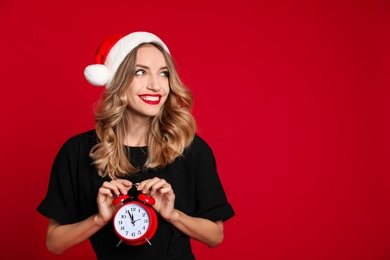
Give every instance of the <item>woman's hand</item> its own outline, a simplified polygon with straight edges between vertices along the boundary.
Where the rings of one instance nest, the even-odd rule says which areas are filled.
[[[210,247],[214,247],[220,244],[223,240],[224,235],[223,226],[223,221],[211,221],[207,219],[190,216],[178,210],[174,209],[175,195],[171,185],[163,179],[155,177],[155,178],[146,180],[142,182],[137,186],[137,190],[149,195],[153,197],[156,201],[155,205],[152,206],[159,214],[164,219],[182,232],[190,237],[203,243]]]
[[[145,194],[152,196],[156,202],[153,208],[159,213],[161,217],[168,221],[171,219],[174,213],[174,207],[175,195],[173,190],[170,184],[163,179],[162,179],[156,177],[151,179],[146,180],[138,184],[137,190]]]
[[[53,219],[50,219],[48,226],[46,242],[48,250],[57,254],[61,254],[70,248],[88,239],[109,222],[112,218],[115,210],[112,204],[113,199],[122,194],[127,194],[128,190],[132,187],[132,183],[127,180],[119,179],[117,180],[113,180],[109,182],[104,182],[99,189],[97,196],[97,203],[99,212],[82,221],[75,223],[62,225]]]
[[[115,179],[117,180],[105,181],[99,189],[97,197],[97,203],[99,211],[97,215],[97,220],[103,224],[107,224],[112,218],[114,214],[115,210],[111,202],[117,197],[123,194],[127,194],[128,190],[132,187],[132,183],[130,181],[123,179]]]

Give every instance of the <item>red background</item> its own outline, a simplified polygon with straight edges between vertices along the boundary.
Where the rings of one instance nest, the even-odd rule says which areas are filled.
[[[83,76],[83,69],[92,62],[95,49],[106,35],[143,30],[154,32],[166,42],[175,58],[183,80],[195,93],[194,113],[199,125],[199,133],[213,148],[218,164],[218,171],[237,216],[225,223],[225,242],[213,250],[194,241],[194,250],[199,259],[308,259],[366,259],[375,260],[390,259],[390,136],[390,83],[390,3],[386,1],[251,1],[247,0],[215,1],[85,1],[22,1],[0,0],[1,87],[2,193],[0,259],[36,258],[41,259],[93,259],[94,255],[88,241],[58,256],[45,251],[46,219],[35,210],[45,195],[52,161],[61,144],[70,136],[93,127],[92,107],[102,90],[87,83]]]

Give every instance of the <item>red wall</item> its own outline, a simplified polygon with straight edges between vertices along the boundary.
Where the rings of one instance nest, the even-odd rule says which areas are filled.
[[[0,259],[18,259],[34,257],[38,259],[93,259],[93,252],[87,242],[59,256],[47,252],[45,246],[46,219],[35,211],[45,194],[52,161],[61,144],[70,136],[93,127],[92,106],[103,89],[89,85],[83,77],[83,69],[92,62],[95,48],[107,34],[126,33],[141,30],[154,32],[166,42],[176,60],[184,82],[195,92],[194,114],[199,124],[199,132],[213,148],[217,159],[219,173],[237,215],[225,224],[225,242],[214,250],[194,242],[194,249],[199,259],[261,259],[284,260],[357,259],[382,260],[390,258],[390,111],[389,107],[390,95],[390,5],[388,1],[251,1],[247,0],[188,2],[144,1],[21,1],[1,0],[0,5],[1,89],[2,184],[3,204],[1,218]]]

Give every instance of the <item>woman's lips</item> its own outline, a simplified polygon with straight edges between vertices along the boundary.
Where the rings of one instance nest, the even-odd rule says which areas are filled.
[[[161,95],[139,95],[139,96],[145,103],[154,105],[159,104],[161,99]]]

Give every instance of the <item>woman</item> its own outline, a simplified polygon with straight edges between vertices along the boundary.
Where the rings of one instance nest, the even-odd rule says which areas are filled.
[[[89,239],[98,259],[195,259],[190,246],[190,238],[195,239],[211,247],[219,245],[224,238],[223,223],[234,215],[234,211],[228,202],[216,170],[214,155],[207,143],[196,134],[196,124],[190,112],[192,101],[192,93],[181,83],[168,48],[156,35],[146,32],[136,32],[123,37],[108,37],[99,48],[96,55],[96,64],[88,66],[85,71],[85,76],[92,85],[107,86],[95,111],[95,129],[77,135],[66,141],[59,151],[54,161],[46,196],[38,207],[38,211],[49,219],[46,242],[48,250],[60,254],[82,242]],[[118,240],[112,224],[112,219],[118,206],[113,206],[113,200],[124,193],[133,197],[140,193],[151,195],[156,201],[153,207],[158,217],[158,228],[150,242],[135,246],[123,243],[118,246]]]

